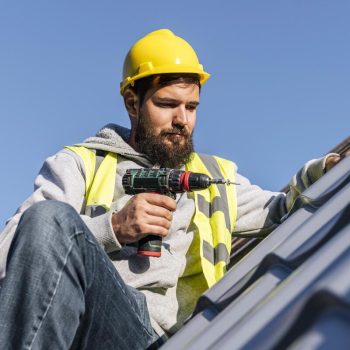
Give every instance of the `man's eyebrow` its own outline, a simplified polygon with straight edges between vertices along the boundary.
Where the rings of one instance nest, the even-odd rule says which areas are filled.
[[[153,98],[156,102],[167,103],[180,103],[181,101],[177,99],[165,97],[153,97]],[[187,104],[198,106],[199,105],[199,101],[195,101],[197,100],[193,101],[189,101]]]
[[[198,106],[200,104],[199,101],[192,101],[188,102],[189,105]]]

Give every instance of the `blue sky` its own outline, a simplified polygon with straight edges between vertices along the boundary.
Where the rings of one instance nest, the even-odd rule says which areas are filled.
[[[350,117],[350,2],[317,0],[269,1],[225,0],[213,2],[195,1],[101,1],[0,1],[0,113],[3,133],[0,140],[2,149],[0,181],[2,199],[0,203],[0,227],[32,191],[33,181],[45,158],[60,150],[65,145],[74,144],[93,134],[106,123],[113,122],[128,126],[129,122],[119,94],[119,85],[124,57],[132,43],[150,31],[161,28],[169,28],[192,44],[205,68],[213,76],[203,88],[195,135],[196,150],[232,159],[237,163],[241,173],[263,188],[277,190],[284,186],[292,175],[309,159],[321,156],[349,135]]]

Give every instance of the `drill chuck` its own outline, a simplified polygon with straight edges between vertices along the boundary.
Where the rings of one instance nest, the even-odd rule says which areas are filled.
[[[181,185],[182,192],[186,191],[187,192],[198,190],[206,189],[207,188],[211,185],[211,181],[210,177],[205,174],[199,173],[195,173],[188,171],[187,172],[183,172],[181,175]]]

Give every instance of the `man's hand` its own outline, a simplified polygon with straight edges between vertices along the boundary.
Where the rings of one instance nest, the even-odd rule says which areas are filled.
[[[349,150],[342,155],[336,155],[336,154],[328,156],[325,163],[325,169],[327,173],[330,169],[331,169],[340,161],[345,157],[348,156],[350,156],[350,150]]]
[[[142,238],[149,234],[160,235],[158,236],[164,237],[167,235],[171,225],[173,214],[176,208],[176,202],[171,198],[163,195],[152,193],[142,193],[134,196],[130,199],[123,209],[118,212],[112,214],[112,226],[117,239],[121,244],[137,242]]]
[[[325,164],[325,169],[327,173],[331,168],[332,168],[341,160],[341,156],[339,155],[331,155],[327,157]]]

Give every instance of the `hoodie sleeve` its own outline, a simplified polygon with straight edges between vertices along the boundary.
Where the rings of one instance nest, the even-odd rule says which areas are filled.
[[[297,197],[301,193],[325,173],[325,164],[327,157],[334,155],[334,153],[331,153],[322,158],[309,161],[304,166],[290,181],[288,185],[289,189],[287,193],[266,191],[255,185],[252,185],[248,179],[238,173],[236,179],[239,184],[237,187],[237,219],[234,234],[241,237],[258,236],[263,236],[269,233],[280,224],[283,217],[288,213]]]
[[[85,174],[84,167],[79,157],[69,150],[62,150],[45,161],[38,175],[35,180],[33,193],[18,209],[16,213],[8,222],[3,233],[14,233],[21,216],[24,211],[32,205],[37,202],[45,200],[58,200],[70,204],[77,212],[81,214],[85,207],[84,199],[85,189]],[[80,215],[82,219],[93,234],[98,242],[107,253],[113,251],[121,249],[121,245],[116,238],[113,231],[111,221],[111,211],[104,214],[93,218],[84,215]]]

